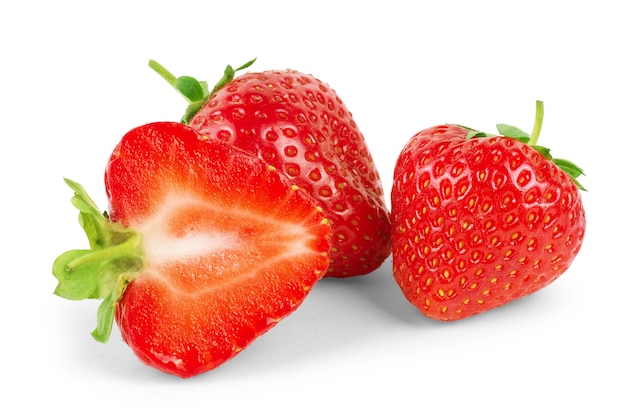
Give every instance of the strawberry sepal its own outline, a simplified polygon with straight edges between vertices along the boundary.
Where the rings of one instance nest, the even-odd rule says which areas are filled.
[[[96,205],[81,185],[69,179],[64,180],[75,192],[72,203],[79,211],[79,223],[84,230],[89,241],[90,249],[70,250],[57,257],[53,264],[52,273],[58,279],[58,284],[54,291],[55,295],[71,300],[102,299],[103,301],[98,310],[97,325],[91,335],[98,341],[104,343],[108,341],[114,319],[116,307],[127,286],[143,268],[144,257],[141,245],[141,235],[134,231],[118,223],[111,222],[105,212],[101,213]]]
[[[566,174],[567,174],[580,191],[587,191],[577,179],[580,175],[584,175],[584,170],[572,162],[564,159],[553,158],[549,148],[537,145],[543,122],[544,114],[543,101],[537,100],[536,105],[535,120],[532,133],[529,134],[514,126],[502,123],[496,125],[499,135],[503,137],[511,138],[528,145],[538,152],[545,158],[551,161]],[[468,131],[465,139],[468,140],[475,138],[482,138],[495,137],[496,135],[483,132],[462,125],[456,124],[460,127]]]
[[[199,81],[193,77],[187,76],[176,77],[170,71],[154,60],[149,60],[149,67],[151,68],[164,79],[177,91],[184,97],[189,104],[180,122],[187,125],[195,115],[214,94],[235,78],[236,73],[251,66],[255,62],[256,58],[235,69],[230,65],[225,68],[223,76],[215,85],[210,92],[206,81]]]

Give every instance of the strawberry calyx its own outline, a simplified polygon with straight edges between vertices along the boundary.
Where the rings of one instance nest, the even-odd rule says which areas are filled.
[[[71,202],[79,211],[79,223],[84,230],[89,241],[90,249],[69,250],[57,257],[53,264],[52,272],[59,282],[53,294],[70,300],[103,299],[98,311],[96,328],[91,334],[99,342],[106,343],[109,339],[115,315],[116,306],[127,286],[143,270],[144,256],[141,245],[142,239],[140,234],[118,223],[110,221],[106,212],[101,212],[82,186],[74,181],[64,178],[65,182],[75,193]]]
[[[163,78],[177,91],[184,97],[189,104],[180,122],[187,125],[193,117],[211,97],[225,85],[229,82],[233,80],[237,72],[250,67],[256,60],[256,58],[234,69],[231,65],[227,65],[225,69],[222,77],[210,91],[207,81],[199,81],[193,77],[184,75],[177,77],[173,75],[170,71],[154,60],[149,60],[149,67]]]
[[[542,101],[538,100],[536,102],[535,121],[531,135],[514,126],[500,123],[496,125],[499,135],[517,140],[530,146],[537,151],[548,160],[550,160],[568,175],[577,187],[583,191],[587,191],[578,180],[579,176],[584,175],[584,170],[571,161],[565,159],[553,158],[549,148],[537,145],[543,122],[544,112],[544,106]],[[480,137],[494,137],[498,135],[485,133],[462,125],[457,125],[469,131],[465,139]]]

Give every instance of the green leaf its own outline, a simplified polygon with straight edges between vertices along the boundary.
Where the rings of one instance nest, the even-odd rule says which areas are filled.
[[[115,307],[128,283],[140,273],[144,264],[144,257],[141,245],[141,235],[117,223],[111,222],[105,214],[101,213],[82,186],[66,178],[66,182],[75,192],[71,202],[79,211],[79,223],[87,235],[90,245],[90,249],[79,249],[66,251],[56,258],[52,267],[52,273],[59,282],[53,294],[71,300],[96,299],[104,299],[104,307],[99,308],[97,329],[93,333],[96,340],[107,341],[111,329]]]
[[[97,282],[97,277],[91,275],[97,275],[97,271],[91,270],[87,267],[77,271],[66,267],[67,265],[84,256],[92,252],[90,250],[71,250],[64,253],[57,258],[53,265],[53,274],[57,277],[59,282],[54,292],[57,296],[72,300],[79,300],[93,298],[96,292]]]
[[[530,140],[530,135],[517,127],[506,124],[497,124],[496,126],[498,131],[500,135],[518,140],[524,143],[528,143]]]
[[[203,88],[201,83],[193,77],[186,76],[182,76],[176,79],[175,88],[191,103],[202,101],[205,97],[205,92]]]
[[[252,65],[253,65],[257,58],[255,58],[235,69],[236,72],[240,71],[244,69],[246,69]]]
[[[542,146],[534,145],[536,146],[532,146],[532,148],[539,152],[545,158],[549,160],[552,160],[552,157],[550,153],[550,149]]]
[[[457,124],[455,125],[464,129],[468,130],[468,132],[465,139],[468,140],[474,138],[487,137],[487,134],[483,132],[479,131],[476,130],[469,127]]]
[[[569,175],[574,178],[578,178],[580,175],[584,175],[584,171],[579,166],[568,160],[562,159],[554,159],[553,162]]]
[[[96,328],[91,333],[93,338],[101,343],[105,343],[109,340],[115,316],[116,307],[117,303],[126,287],[127,283],[124,283],[122,288],[115,287],[107,297],[103,300],[98,309]]]

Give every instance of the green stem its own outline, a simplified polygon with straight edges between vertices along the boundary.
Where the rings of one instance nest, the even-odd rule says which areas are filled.
[[[535,121],[534,126],[532,132],[530,136],[530,140],[528,144],[531,146],[535,146],[538,141],[542,127],[543,120],[544,114],[544,110],[543,101],[537,100],[536,102],[536,106]]]
[[[128,259],[136,258],[141,260],[140,252],[139,248],[141,243],[141,238],[139,234],[135,234],[121,244],[114,246],[106,247],[102,249],[95,250],[70,262],[66,265],[66,270],[69,271],[74,270],[89,264],[92,264],[104,261],[110,261],[115,259],[130,258]]]
[[[160,64],[153,60],[149,60],[149,67],[151,68],[158,74],[168,82],[172,87],[176,88],[177,77],[173,75],[173,74]]]

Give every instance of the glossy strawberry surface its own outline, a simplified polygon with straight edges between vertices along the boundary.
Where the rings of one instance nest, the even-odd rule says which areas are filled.
[[[574,181],[554,163],[532,147],[515,139],[500,136],[467,138],[469,129],[453,125],[442,125],[423,130],[411,138],[397,160],[392,191],[393,253],[393,272],[396,280],[407,299],[429,317],[440,320],[462,319],[500,306],[530,294],[550,284],[567,270],[580,250],[585,232],[586,222],[580,193]]]
[[[293,182],[314,197],[324,209],[332,227],[331,264],[326,276],[347,277],[365,274],[377,269],[391,252],[391,231],[389,212],[385,206],[384,195],[378,172],[363,136],[346,106],[331,87],[311,76],[293,70],[242,74],[213,94],[188,124],[212,140],[228,143],[250,152],[287,175]]]

